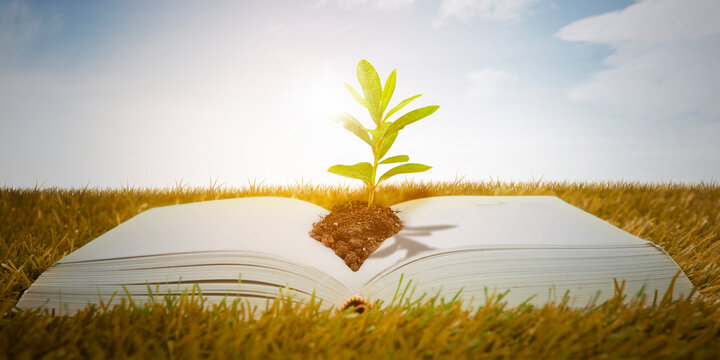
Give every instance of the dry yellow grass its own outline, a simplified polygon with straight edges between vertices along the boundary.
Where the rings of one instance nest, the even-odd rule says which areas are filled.
[[[705,297],[694,300],[660,301],[653,306],[642,307],[643,298],[623,305],[621,295],[590,309],[572,310],[560,303],[539,308],[528,307],[504,308],[500,302],[493,302],[473,313],[464,312],[457,304],[442,304],[436,301],[388,307],[357,316],[319,311],[314,303],[298,307],[282,301],[267,312],[250,314],[241,302],[229,299],[227,306],[203,310],[202,299],[189,295],[140,309],[130,304],[113,309],[90,309],[72,318],[58,318],[14,309],[14,304],[39,274],[66,254],[140,212],[156,206],[246,196],[286,196],[306,200],[327,208],[350,199],[363,199],[363,192],[355,189],[298,184],[280,187],[251,185],[241,189],[194,188],[152,189],[0,189],[0,358],[73,357],[191,357],[202,356],[225,357],[398,357],[422,358],[436,356],[486,358],[523,357],[547,358],[626,357],[668,358],[719,358],[720,350],[720,186],[713,184],[576,183],[475,183],[458,181],[445,183],[407,183],[383,186],[376,195],[376,201],[388,205],[416,198],[441,195],[555,195],[627,231],[659,244],[671,255]]]

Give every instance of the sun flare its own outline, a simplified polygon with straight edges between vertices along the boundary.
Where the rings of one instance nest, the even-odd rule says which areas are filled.
[[[321,117],[328,120],[333,116],[341,112],[347,112],[356,113],[355,108],[357,104],[353,103],[352,99],[343,85],[346,81],[329,70],[326,70],[315,76],[311,82],[305,84],[305,88],[299,91],[300,107],[314,116]],[[362,116],[362,113],[357,113],[356,116]]]

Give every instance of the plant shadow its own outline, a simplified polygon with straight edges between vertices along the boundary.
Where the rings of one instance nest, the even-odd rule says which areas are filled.
[[[379,257],[381,258],[389,256],[399,251],[406,250],[406,256],[402,259],[397,261],[396,264],[409,258],[426,251],[436,250],[436,248],[430,246],[421,241],[412,239],[415,237],[429,237],[436,231],[441,231],[457,227],[457,225],[442,224],[444,225],[416,226],[407,226],[402,229],[401,232],[395,235],[393,244],[378,251],[373,254],[373,257]]]

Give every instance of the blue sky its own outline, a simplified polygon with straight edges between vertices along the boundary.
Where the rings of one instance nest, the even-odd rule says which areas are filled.
[[[297,181],[334,184],[355,183],[325,172],[330,165],[372,160],[368,146],[328,119],[334,111],[347,111],[370,126],[368,115],[344,90],[345,81],[357,87],[354,70],[359,59],[368,59],[384,78],[397,67],[399,76],[393,104],[420,92],[424,95],[413,106],[441,105],[439,112],[403,130],[390,153],[410,155],[411,161],[429,164],[434,169],[409,177],[416,180],[539,180],[599,181],[618,180],[699,182],[720,180],[720,11],[720,3],[714,0],[576,1],[502,0],[331,0],[253,2],[131,1],[59,2],[0,1],[0,185],[26,187],[37,185],[66,187],[171,186],[178,182],[204,187],[213,179],[239,187],[252,180],[289,185]]]

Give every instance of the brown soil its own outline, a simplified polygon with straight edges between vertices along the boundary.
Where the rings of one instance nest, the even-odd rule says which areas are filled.
[[[397,233],[402,229],[402,223],[393,210],[388,207],[373,204],[369,208],[366,202],[354,201],[335,206],[330,213],[320,221],[314,224],[310,236],[333,250],[347,265],[352,271],[357,271],[363,263],[380,245],[383,241]]]

